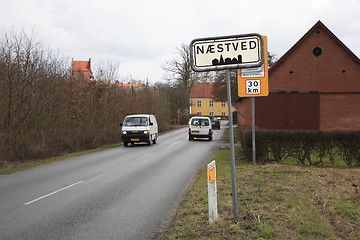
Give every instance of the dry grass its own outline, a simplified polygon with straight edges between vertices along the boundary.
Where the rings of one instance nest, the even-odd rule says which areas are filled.
[[[221,150],[215,156],[217,167],[218,207],[220,219],[210,227],[208,220],[206,170],[195,185],[190,189],[170,227],[162,239],[347,239],[360,240],[360,169],[348,168],[322,168],[303,166],[279,164],[254,165],[242,163],[237,163],[237,179],[239,218],[234,218],[232,209],[231,182],[229,158],[227,150]]]

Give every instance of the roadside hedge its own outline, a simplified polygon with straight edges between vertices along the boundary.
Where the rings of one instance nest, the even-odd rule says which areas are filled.
[[[308,165],[320,165],[329,164],[334,165],[336,160],[338,161],[342,161],[348,166],[360,166],[360,131],[334,132],[308,131],[269,131],[257,130],[255,139],[256,141],[256,157],[258,161],[269,161],[284,162],[285,160],[290,158],[296,160],[299,164]],[[252,140],[251,131],[248,131],[240,135],[241,139],[242,150],[247,161],[252,161]]]

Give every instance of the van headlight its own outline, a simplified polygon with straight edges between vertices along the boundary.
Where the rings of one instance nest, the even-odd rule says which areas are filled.
[[[127,131],[123,131],[122,134],[125,135],[127,134]]]
[[[149,134],[150,132],[146,130],[145,129],[144,134]]]

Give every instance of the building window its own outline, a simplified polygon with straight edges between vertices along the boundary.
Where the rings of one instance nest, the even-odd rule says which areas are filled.
[[[197,112],[197,115],[201,115],[201,112]]]
[[[210,112],[210,116],[214,116],[214,112]]]
[[[209,103],[210,108],[211,107],[214,107],[214,101],[211,100]]]
[[[197,101],[197,107],[201,107],[202,103],[201,105],[201,101]]]
[[[221,107],[225,107],[226,105],[225,101],[224,103],[223,101],[221,104]]]
[[[322,49],[319,47],[315,47],[313,50],[313,55],[317,57],[319,57],[322,53]]]
[[[220,113],[223,115],[221,116],[226,116],[226,113],[224,112]]]

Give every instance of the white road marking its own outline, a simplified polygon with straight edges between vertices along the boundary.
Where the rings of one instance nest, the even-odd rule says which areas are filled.
[[[42,196],[31,201],[24,203],[24,205],[28,205],[33,203],[50,196],[67,189],[79,184],[85,181],[80,181],[75,183],[62,188],[48,194]]]
[[[183,140],[179,140],[179,141],[174,142],[168,145],[169,148],[172,147],[177,144],[181,142]]]
[[[151,153],[147,153],[143,155],[138,157],[137,159],[143,159],[148,157],[152,154]]]

